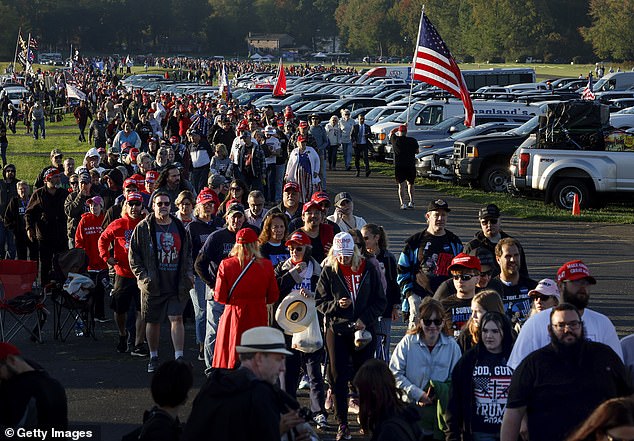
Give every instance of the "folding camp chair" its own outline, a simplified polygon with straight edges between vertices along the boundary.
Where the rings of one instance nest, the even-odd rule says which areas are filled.
[[[55,255],[53,259],[53,266],[51,282],[48,286],[53,304],[53,315],[54,339],[64,342],[72,332],[77,336],[91,337],[96,341],[94,313],[94,297],[91,290],[87,293],[80,292],[76,293],[69,293],[64,286],[70,273],[80,274],[89,277],[87,270],[88,258],[83,249],[71,249],[71,250]]]
[[[38,273],[38,262],[25,260],[2,260],[0,266],[0,339],[5,342],[9,341],[23,329],[30,334],[31,340],[41,343],[42,339],[41,328],[45,321],[48,313],[44,306],[45,296],[31,291]]]

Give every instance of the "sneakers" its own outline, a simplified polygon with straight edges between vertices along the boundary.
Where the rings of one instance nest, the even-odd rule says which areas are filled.
[[[149,355],[149,351],[144,344],[140,344],[140,345],[134,347],[134,349],[129,353],[133,356],[142,357],[146,357]]]
[[[411,209],[415,208],[414,204],[411,200],[407,205],[407,208],[410,209]]]
[[[310,387],[309,379],[307,375],[304,375],[301,380],[299,384],[298,389],[309,389]]]
[[[336,441],[346,440],[350,440],[351,438],[351,434],[349,428],[347,424],[340,424],[336,435]]]
[[[205,361],[204,352],[204,350],[200,350],[198,353],[197,360],[200,361]]]
[[[408,208],[406,204],[404,202],[400,207],[401,210],[406,210]]]
[[[118,344],[116,348],[117,352],[122,353],[126,353],[128,350],[127,336],[119,336],[119,340]]]
[[[327,419],[327,415],[323,413],[320,413],[313,417],[313,421],[315,422],[317,429],[322,430],[323,430],[328,427]]]
[[[357,398],[350,398],[349,401],[348,412],[354,414],[358,415],[359,413],[359,402]]]
[[[152,357],[150,360],[149,364],[148,362],[147,372],[149,373],[153,373],[158,369],[159,365],[159,358],[157,357]]]
[[[334,400],[333,398],[331,388],[327,389],[325,403],[325,409],[329,411],[330,410],[334,407]]]

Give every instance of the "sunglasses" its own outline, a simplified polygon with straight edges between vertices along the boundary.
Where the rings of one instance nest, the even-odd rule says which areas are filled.
[[[433,322],[433,324],[438,327],[442,325],[443,321],[440,319],[422,319],[423,322],[425,326],[431,326]]]
[[[159,207],[164,206],[170,207],[169,206],[172,204],[169,202],[155,202],[155,205]]]
[[[293,246],[289,247],[290,252],[291,251],[301,252],[305,249],[304,248],[303,246],[297,247],[291,247]]]
[[[129,200],[128,205],[133,207],[136,206],[141,206],[141,202],[135,201],[130,201]]]
[[[453,280],[470,281],[476,275],[470,274],[457,274],[452,276]]]
[[[538,299],[544,302],[548,301],[552,296],[550,296],[541,294],[539,295],[535,295],[531,296],[531,300],[534,301],[535,301]]]
[[[6,172],[9,173],[16,173],[16,170],[12,169],[7,169]]]
[[[78,185],[78,182],[76,181],[70,181],[70,183],[69,181],[70,185]]]

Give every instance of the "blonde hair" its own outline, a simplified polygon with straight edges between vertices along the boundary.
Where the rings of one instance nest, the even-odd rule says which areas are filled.
[[[353,271],[357,271],[361,263],[365,259],[357,246],[354,246],[351,265],[350,265]],[[337,272],[339,264],[337,260],[337,256],[334,255],[334,246],[331,247],[325,260],[324,261],[324,266],[328,266]]]
[[[254,257],[257,259],[261,259],[262,257],[259,246],[258,242],[251,242],[253,243],[243,244],[236,243],[229,254],[229,257],[237,257],[241,267],[245,266],[247,262],[247,257],[249,260]]]

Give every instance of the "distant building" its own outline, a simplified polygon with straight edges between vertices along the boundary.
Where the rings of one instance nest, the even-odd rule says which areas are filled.
[[[287,34],[262,34],[250,33],[246,38],[249,52],[277,54],[281,53],[282,49],[293,48],[295,41],[293,37]]]

